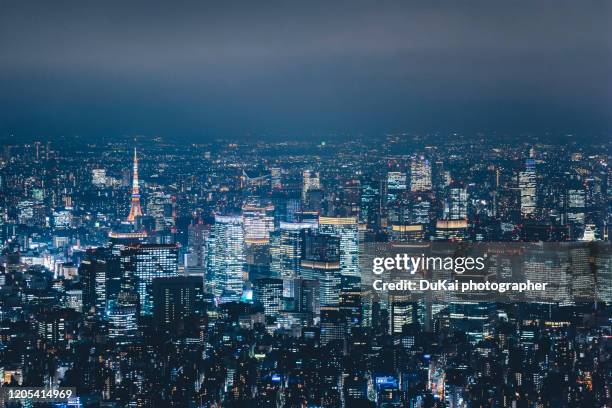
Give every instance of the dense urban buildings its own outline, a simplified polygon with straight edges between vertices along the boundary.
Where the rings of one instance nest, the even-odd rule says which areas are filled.
[[[405,134],[362,139],[298,142],[215,142],[198,144],[143,137],[97,139],[62,138],[24,143],[4,141],[0,163],[0,380],[4,386],[76,387],[78,397],[61,406],[108,407],[603,407],[612,404],[610,341],[612,190],[612,141],[603,139],[542,135]],[[490,259],[494,273],[482,279],[553,281],[558,285],[543,295],[529,294],[519,301],[459,299],[444,293],[418,298],[373,290],[372,249],[385,246],[420,252],[427,244],[498,243],[502,249],[525,243],[539,243],[520,252],[521,269],[500,249]],[[557,253],[546,250],[553,243],[575,245]]]

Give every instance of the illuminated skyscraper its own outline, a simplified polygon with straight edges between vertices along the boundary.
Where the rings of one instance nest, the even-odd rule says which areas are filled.
[[[269,234],[274,228],[274,206],[270,205],[263,206],[250,204],[242,206],[242,217],[244,233],[244,241],[246,245],[254,245],[269,244]]]
[[[340,250],[341,240],[339,237],[330,235],[309,232],[304,235],[304,254],[303,252],[300,268],[300,278],[318,281],[320,289],[320,306],[337,306],[339,302],[339,296],[341,280],[341,254]]]
[[[402,192],[406,191],[407,187],[407,178],[405,173],[401,172],[387,172],[387,201],[392,201],[396,199]]]
[[[536,179],[535,160],[529,157],[526,161],[526,170],[519,173],[519,187],[521,194],[521,215],[524,217],[530,217],[535,212],[536,202]]]
[[[343,341],[349,328],[343,315],[337,307],[321,307],[321,319],[320,328],[321,332],[320,336],[322,345],[325,345],[332,341]]]
[[[431,165],[428,159],[423,156],[418,156],[413,158],[411,162],[411,191],[415,192],[422,191],[430,191],[432,188],[432,172]]]
[[[254,280],[253,287],[253,298],[256,303],[261,304],[264,308],[264,314],[267,316],[274,316],[280,312],[282,308],[283,284],[283,279],[267,278]]]
[[[299,275],[300,265],[300,260],[302,256],[304,235],[305,231],[312,228],[316,228],[316,224],[304,223],[292,223],[280,222],[280,229],[271,234],[271,239],[270,252],[271,260],[270,269],[273,276],[285,278],[294,278]]]
[[[584,188],[580,185],[576,185],[579,183],[575,183],[575,185],[567,190],[567,199],[566,216],[567,222],[578,225],[583,225],[585,222],[586,200],[586,194]]]
[[[191,259],[189,264],[186,260],[187,273],[203,273],[206,265],[206,242],[210,234],[211,226],[200,222],[188,226],[188,253],[185,259]]]
[[[417,316],[417,303],[413,302],[398,300],[394,299],[391,305],[391,330],[393,334],[401,333],[404,325],[412,325],[418,323]]]
[[[208,248],[208,275],[213,294],[222,302],[239,301],[243,290],[244,239],[243,221],[241,216],[228,216],[216,215]]]
[[[370,178],[362,180],[361,185],[360,207],[359,214],[359,221],[366,224],[371,229],[375,229],[380,223],[381,204],[380,193],[380,183],[378,180],[368,179]]]
[[[320,189],[320,184],[319,173],[309,170],[304,170],[303,173],[302,197],[302,201],[306,201],[308,191],[314,189]]]
[[[449,220],[464,220],[468,218],[468,196],[467,189],[462,185],[454,183],[446,188],[446,195],[444,205],[444,219]]]
[[[127,221],[133,223],[137,217],[143,215],[140,203],[139,185],[138,176],[138,160],[137,153],[135,147],[134,151],[133,174],[132,185],[131,206]]]
[[[135,288],[139,297],[141,315],[148,315],[152,314],[153,305],[152,292],[152,282],[154,278],[178,276],[178,247],[173,244],[144,244],[126,248],[121,253],[121,257],[122,269],[132,274],[135,279]]]
[[[138,330],[138,319],[137,321],[138,308],[137,295],[126,292],[121,292],[116,300],[109,301],[108,321],[109,329],[109,338],[119,344],[129,344],[139,335]]]
[[[164,231],[173,225],[173,216],[172,212],[173,208],[172,196],[159,190],[152,193],[148,194],[146,208],[148,216],[152,217],[155,223],[155,231]]]
[[[79,278],[83,287],[83,304],[85,313],[89,312],[94,308],[97,315],[103,315],[106,309],[107,297],[107,283],[111,278],[112,272],[111,268],[117,263],[112,261],[109,251],[101,248],[88,250],[86,257],[79,266],[78,271]]]
[[[359,232],[357,220],[353,217],[319,217],[319,231],[323,234],[340,237],[340,264],[343,275],[359,276]]]

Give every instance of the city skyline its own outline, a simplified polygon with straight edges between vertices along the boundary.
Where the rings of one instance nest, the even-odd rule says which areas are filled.
[[[40,1],[0,0],[0,407],[17,408],[588,408],[612,406],[612,22],[612,2],[443,0],[433,2],[346,0],[296,2],[233,0]]]
[[[574,407],[601,406],[609,403],[610,280],[612,276],[612,174],[610,141],[566,136],[555,144],[535,135],[525,138],[488,138],[483,135],[444,135],[398,134],[375,138],[298,142],[213,142],[196,144],[158,138],[107,137],[93,141],[72,137],[43,142],[3,144],[0,162],[0,399],[17,386],[74,389],[68,407],[180,406],[203,407],[387,407],[470,408],[485,404]],[[374,275],[374,259],[399,254],[427,258],[427,266],[406,277],[393,271]],[[484,272],[458,273],[481,248],[486,248]],[[413,291],[397,286],[411,278],[437,285],[438,289]],[[440,280],[483,287],[465,294],[446,288]],[[450,270],[434,262],[450,256]]]

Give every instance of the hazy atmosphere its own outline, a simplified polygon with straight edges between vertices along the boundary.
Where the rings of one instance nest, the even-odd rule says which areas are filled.
[[[62,135],[157,134],[170,137],[265,136],[306,137],[313,134],[340,133],[378,133],[405,130],[477,130],[583,132],[591,134],[609,130],[612,123],[612,25],[612,3],[603,1],[571,2],[493,2],[483,1],[453,2],[238,2],[127,2],[2,1],[0,10],[0,136],[34,137]]]

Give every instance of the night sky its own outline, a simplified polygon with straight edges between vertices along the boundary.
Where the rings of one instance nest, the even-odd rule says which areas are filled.
[[[612,2],[608,1],[282,1],[162,1],[56,1],[0,0],[0,137],[46,137],[77,134],[83,136],[138,134],[205,139],[214,137],[297,138],[333,134],[376,134],[401,131],[476,130],[577,132],[590,137],[612,129]]]

